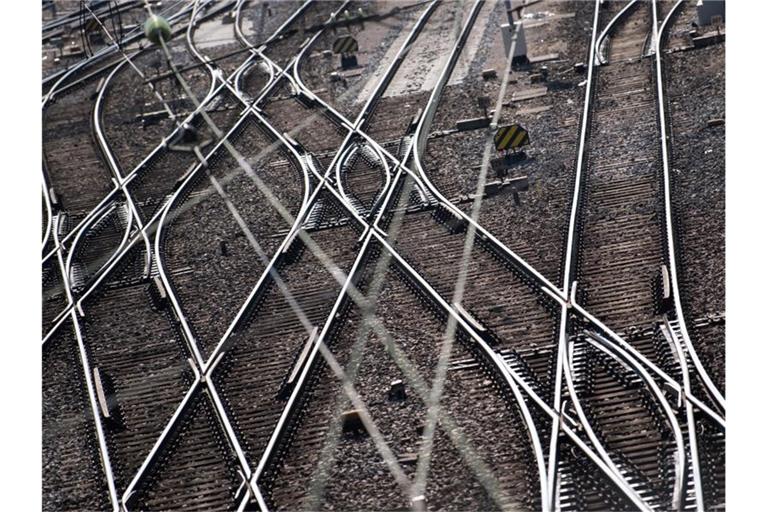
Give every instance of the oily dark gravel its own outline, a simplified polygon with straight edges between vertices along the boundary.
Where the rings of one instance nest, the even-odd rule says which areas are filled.
[[[692,320],[711,314],[719,314],[725,312],[725,144],[725,126],[707,127],[707,120],[725,117],[725,45],[720,44],[703,48],[670,53],[665,58],[671,138],[671,167],[675,218],[677,222],[679,268],[678,273],[686,317]],[[696,348],[719,388],[725,390],[725,343],[721,333],[716,331],[707,334],[691,332]]]
[[[186,201],[177,204],[170,213],[174,220],[165,233],[164,260],[172,282],[194,331],[204,356],[208,356],[259,278],[265,266],[243,229],[235,220],[223,198],[218,194],[207,173],[201,171],[196,185],[192,188]],[[268,200],[255,183],[228,153],[221,151],[222,156],[209,167],[208,172],[218,182],[262,250],[269,260],[291,226]],[[303,193],[303,179],[293,163],[286,160],[283,151],[267,152],[273,142],[254,121],[249,121],[241,134],[232,143],[292,217],[298,213]]]

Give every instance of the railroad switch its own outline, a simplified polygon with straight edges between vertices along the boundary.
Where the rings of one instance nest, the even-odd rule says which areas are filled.
[[[577,62],[579,63],[574,64],[573,68],[575,72],[581,74],[585,72],[586,72],[587,68],[586,64],[582,62]]]
[[[405,400],[407,396],[404,382],[400,379],[392,381],[389,389],[388,396],[390,401],[401,401]]]
[[[404,465],[413,466],[417,464],[418,460],[418,454],[411,452],[407,452],[399,455],[397,460],[399,464]]]
[[[345,433],[358,434],[367,434],[367,431],[362,420],[360,411],[356,409],[352,409],[341,414],[342,430]]]

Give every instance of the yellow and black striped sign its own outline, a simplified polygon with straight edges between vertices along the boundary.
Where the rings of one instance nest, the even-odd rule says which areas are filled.
[[[337,54],[348,54],[357,52],[358,48],[358,44],[356,40],[353,36],[349,35],[343,35],[336,39],[333,45],[333,52]]]
[[[529,136],[527,130],[517,123],[512,125],[498,128],[498,129],[494,137],[494,141],[497,151],[500,151],[519,148],[519,147],[530,144]]]

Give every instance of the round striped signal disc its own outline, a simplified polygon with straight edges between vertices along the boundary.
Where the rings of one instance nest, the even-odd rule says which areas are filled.
[[[497,151],[501,151],[518,148],[530,144],[528,131],[519,124],[514,124],[512,125],[498,128],[498,129],[494,137],[494,141]]]
[[[336,39],[333,44],[333,52],[337,54],[347,54],[354,53],[358,51],[358,44],[355,38],[350,35],[344,35]]]

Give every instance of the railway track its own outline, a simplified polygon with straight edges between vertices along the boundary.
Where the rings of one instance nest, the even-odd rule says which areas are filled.
[[[97,419],[97,425],[102,427],[98,428],[102,446],[101,449],[103,461],[107,469],[108,479],[112,479],[111,463],[105,458],[106,449],[105,445],[110,444],[117,456],[115,459],[118,470],[117,477],[119,484],[123,485],[127,483],[126,479],[134,474],[130,471],[135,471],[136,468],[130,465],[142,463],[146,454],[144,451],[153,448],[153,454],[155,451],[152,445],[154,443],[159,432],[151,430],[151,425],[142,424],[142,419],[139,417],[147,412],[142,411],[141,405],[131,401],[134,399],[148,398],[149,405],[154,405],[156,414],[158,412],[157,408],[163,405],[171,405],[171,411],[174,410],[173,406],[177,405],[180,400],[184,398],[183,387],[181,388],[182,393],[169,403],[167,398],[172,395],[172,388],[169,381],[165,382],[166,394],[159,398],[155,397],[156,401],[152,404],[151,397],[146,397],[147,393],[152,391],[147,389],[145,380],[140,372],[133,374],[143,381],[139,382],[130,379],[130,376],[124,375],[127,371],[125,357],[129,352],[124,351],[120,354],[118,349],[111,347],[103,347],[97,346],[96,350],[102,350],[99,354],[102,359],[98,359],[107,366],[112,366],[115,370],[116,375],[111,376],[115,379],[110,379],[110,383],[104,385],[109,386],[116,379],[122,385],[120,397],[126,399],[124,406],[126,410],[125,415],[129,421],[128,430],[125,429],[125,425],[118,429],[118,434],[115,434],[119,440],[120,432],[130,437],[134,437],[133,442],[125,451],[121,451],[122,446],[118,442],[113,439],[114,432],[107,430],[115,426],[110,423],[104,426]],[[130,315],[128,319],[140,322],[147,322],[147,315],[136,314],[139,312],[135,308],[145,307],[149,304],[148,297],[144,294],[145,282],[143,277],[140,281],[141,286],[132,288],[126,292],[126,288],[110,294],[113,295],[107,299],[97,300],[98,304],[106,308],[109,313],[109,308],[119,304],[121,307],[130,304],[136,305],[126,307],[120,312]],[[97,299],[97,294],[91,294],[87,302],[79,304],[81,313],[85,314],[82,308],[88,309],[92,301]],[[156,328],[147,331],[147,335],[154,336],[162,333],[160,328],[156,324]],[[155,426],[163,427],[166,424],[162,421],[168,419],[158,415],[151,419],[161,422]],[[102,334],[109,331],[109,326],[114,324],[102,324],[99,330]],[[95,307],[96,314],[94,320],[105,320],[100,314],[105,311],[102,308],[101,312]],[[117,260],[121,263],[131,260],[127,251],[122,257]],[[160,468],[166,459],[161,457],[148,461],[154,463],[160,461]],[[139,330],[129,333],[129,336],[148,326],[141,323],[136,326]],[[178,374],[177,369],[171,368],[169,370],[171,377]],[[103,383],[94,375],[93,381],[88,384],[98,381],[96,388]],[[144,500],[143,494],[139,492],[133,500],[140,499]],[[180,492],[191,489],[194,493],[194,487],[182,487]],[[140,471],[147,471],[148,464],[143,464]],[[115,393],[114,388],[108,388],[107,393]],[[126,321],[125,326],[131,327],[131,321]],[[155,289],[155,300],[158,300],[157,293],[159,290]],[[151,496],[146,503],[153,503]],[[141,440],[150,444],[148,445],[142,445]],[[142,437],[142,435],[146,436],[148,431],[152,433],[147,437]],[[208,506],[211,502],[207,502],[201,506]],[[134,482],[131,482],[131,487],[136,488]],[[92,392],[91,397],[92,402],[95,400]],[[111,283],[107,282],[105,287],[109,287]],[[94,340],[93,343],[98,345],[98,340]],[[129,498],[133,496],[133,493],[128,493]],[[124,326],[119,325],[114,328],[120,328]],[[106,441],[105,440],[104,430],[106,430]],[[119,419],[123,420],[123,413]],[[150,483],[157,481],[150,479]],[[124,350],[123,345],[119,348]],[[183,357],[180,361],[184,363]],[[158,345],[158,349],[163,348]],[[151,485],[149,493],[151,495]],[[112,341],[110,338],[107,343]],[[163,432],[164,436],[168,433]],[[144,488],[139,489],[143,492]],[[114,497],[112,502],[115,503]],[[121,394],[125,391],[125,395]]]
[[[81,358],[67,367],[82,380],[80,405],[91,410],[95,431],[65,463],[82,466],[86,447],[104,469],[106,495],[115,509],[192,509],[325,507],[430,508],[446,501],[462,507],[579,510],[687,508],[721,501],[724,446],[722,407],[688,340],[668,238],[667,170],[659,171],[656,83],[650,58],[657,40],[656,4],[637,4],[606,25],[623,6],[596,7],[592,54],[599,23],[610,35],[599,70],[590,65],[583,150],[584,173],[577,172],[573,225],[579,243],[569,233],[563,290],[546,279],[559,276],[554,264],[541,273],[531,254],[511,249],[478,222],[471,197],[447,200],[420,163],[437,107],[466,40],[440,52],[450,56],[433,92],[387,98],[386,91],[409,73],[403,50],[353,121],[302,81],[302,65],[329,36],[326,10],[340,11],[356,4],[304,5],[260,47],[244,35],[263,32],[265,7],[237,1],[205,22],[187,26],[188,50],[207,67],[210,80],[202,106],[226,134],[204,153],[173,164],[179,172],[170,177],[159,172],[173,153],[159,145],[134,166],[103,165],[115,175],[114,186],[66,232],[43,241],[49,252],[45,281],[58,324],[44,339],[45,354],[55,354],[70,326]],[[475,19],[456,17],[453,4],[430,3],[410,34],[408,58],[430,51],[430,26],[463,25],[467,35]],[[661,285],[635,271],[620,273],[632,261],[600,245],[627,235],[626,249],[652,255],[641,264],[648,274],[666,264],[677,304],[659,301]],[[251,51],[219,61],[235,44],[206,53],[206,39],[231,18],[238,40]],[[602,149],[636,134],[621,131],[639,121],[649,134],[647,144],[624,144],[650,156],[623,161],[621,155]],[[363,403],[363,435],[341,433],[340,412]],[[614,218],[629,219],[629,228],[620,232],[600,227],[599,203]],[[602,113],[618,104],[644,113],[617,123]],[[405,382],[407,399],[387,395],[396,377]],[[431,387],[445,388],[439,406],[447,414],[435,416]],[[624,286],[632,293],[598,295],[603,285]],[[616,187],[616,164],[633,166]],[[248,166],[225,156],[224,146],[243,155]],[[456,276],[467,285],[454,304]],[[494,441],[479,433],[490,426],[499,438]],[[100,144],[104,158],[115,157],[107,143]],[[205,138],[205,124],[189,112]],[[443,339],[456,337],[446,353]],[[476,18],[484,2],[470,8]],[[353,483],[365,491],[350,495]]]
[[[724,74],[717,68],[724,60],[724,48],[722,44],[693,49],[690,36],[683,37],[669,37],[663,59],[666,87],[668,94],[668,123],[670,135],[670,160],[673,197],[673,211],[677,227],[678,257],[680,264],[680,284],[684,311],[689,318],[720,318],[725,309],[723,225],[724,197],[724,150],[719,143],[724,135],[724,125],[708,127],[708,122],[724,118]],[[724,317],[718,320],[691,327],[691,338],[702,357],[702,362],[720,390],[725,392],[724,363]],[[692,5],[684,3],[672,19],[671,36],[688,31],[696,12]],[[700,69],[711,79],[707,81],[691,78],[690,71]],[[696,156],[689,148],[695,138],[704,150]],[[709,31],[710,27],[703,27],[700,32]],[[692,173],[695,168],[697,177],[694,181]],[[692,290],[707,290],[697,294]],[[686,51],[674,51],[685,47]]]
[[[644,137],[645,133],[661,134],[665,133],[661,74],[647,56],[650,41],[654,55],[660,47],[658,39],[668,23],[657,24],[657,3],[629,2],[609,21],[594,47],[601,66],[590,71],[577,181],[566,262],[567,269],[564,290],[573,289],[574,296],[606,324],[616,326],[638,354],[664,368],[690,394],[692,377],[707,385],[708,378],[696,365],[696,356],[686,339],[676,280],[674,242],[668,235],[670,228],[666,137]],[[600,347],[590,332],[579,334],[580,326],[564,322],[561,337],[561,354],[568,391],[566,400],[587,428],[591,440],[652,509],[702,509],[703,503],[698,438],[693,407],[679,398],[676,413],[650,376]],[[605,356],[624,366],[609,367]],[[605,352],[594,358],[594,347]],[[655,271],[654,267],[661,269],[661,281]],[[649,326],[654,334],[645,334]]]
[[[670,137],[669,149],[670,185],[673,199],[671,207],[675,230],[676,256],[679,266],[681,306],[687,320],[691,341],[701,359],[701,364],[719,391],[725,392],[724,357],[725,337],[724,294],[724,248],[720,233],[724,233],[724,150],[721,143],[724,133],[723,125],[701,129],[715,119],[724,117],[724,75],[716,67],[724,61],[724,44],[693,50],[688,32],[695,12],[691,3],[675,4],[668,23],[670,27],[661,56],[662,77],[667,95],[667,124]],[[700,447],[702,491],[704,504],[721,504],[725,502],[725,436],[722,428],[705,415],[696,414],[696,429]],[[695,135],[698,143],[711,148],[703,157],[694,158],[688,146]],[[690,80],[690,69],[707,69],[710,79],[707,83],[701,80]],[[701,168],[695,184],[685,169]],[[707,111],[702,107],[708,103],[715,107]],[[700,32],[711,31],[706,25]],[[706,290],[695,294],[693,290]]]
[[[196,185],[189,188],[186,200],[177,202],[169,213],[172,220],[163,242],[163,252],[172,284],[189,319],[204,356],[209,356],[231,322],[233,316],[255,285],[266,266],[228,209],[228,204],[215,192],[208,176],[212,176],[221,183],[231,204],[236,205],[238,214],[265,254],[272,256],[291,227],[276,211],[247,174],[238,168],[234,158],[218,155],[209,161],[207,172],[201,174]],[[238,135],[230,138],[231,142],[252,165],[263,181],[272,189],[291,215],[296,216],[304,200],[302,175],[286,154],[278,151],[264,156],[274,142],[251,120],[243,123]],[[211,297],[216,297],[215,307],[211,308]]]
[[[104,510],[109,508],[109,493],[99,457],[99,452],[92,426],[93,422],[86,390],[84,384],[72,325],[68,324],[61,328],[47,350],[43,352],[43,365],[42,388],[43,400],[42,419],[45,425],[54,426],[43,430],[42,449],[44,455],[42,493],[45,510],[78,509]]]

